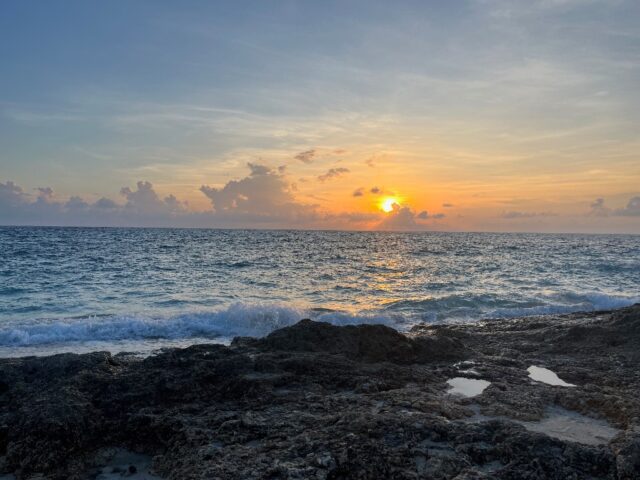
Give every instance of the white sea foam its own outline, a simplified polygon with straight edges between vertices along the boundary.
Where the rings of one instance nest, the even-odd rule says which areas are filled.
[[[159,339],[176,340],[193,338],[218,339],[224,340],[237,336],[262,337],[274,330],[292,325],[302,319],[311,317],[319,321],[324,321],[337,325],[368,323],[380,323],[390,325],[396,323],[392,317],[371,315],[354,315],[341,312],[316,312],[284,306],[270,305],[250,305],[238,303],[222,310],[184,314],[173,316],[156,318],[141,316],[118,316],[96,317],[15,324],[0,329],[0,347],[18,347],[77,342],[105,342],[129,340],[155,340]]]
[[[174,315],[157,316],[138,314],[59,319],[39,319],[4,322],[0,327],[0,357],[33,354],[48,354],[60,351],[86,351],[102,349],[125,351],[138,348],[141,342],[145,342],[145,346],[140,348],[147,351],[165,346],[182,346],[198,342],[209,341],[226,344],[235,336],[262,337],[277,329],[291,325],[306,317],[339,325],[368,323],[384,324],[403,331],[420,322],[427,321],[462,322],[491,317],[509,317],[619,307],[631,304],[638,299],[628,297],[594,294],[578,296],[574,299],[579,306],[550,305],[534,308],[528,307],[509,309],[499,309],[487,315],[477,312],[443,319],[431,318],[429,309],[439,310],[444,299],[421,302],[422,313],[418,314],[388,309],[351,313],[340,311],[304,309],[286,305],[237,303],[217,310],[188,312]],[[451,298],[446,306],[452,309]]]

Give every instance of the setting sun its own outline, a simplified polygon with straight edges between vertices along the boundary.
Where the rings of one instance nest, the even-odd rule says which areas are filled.
[[[400,205],[399,204],[399,199],[395,197],[385,197],[380,203],[380,209],[385,212],[388,213],[392,211],[393,211],[393,206],[396,204]]]

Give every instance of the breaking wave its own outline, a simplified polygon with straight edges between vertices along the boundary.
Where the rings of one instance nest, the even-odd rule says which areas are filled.
[[[322,308],[307,309],[278,305],[261,305],[237,303],[220,310],[194,312],[162,317],[135,315],[96,316],[59,320],[40,320],[36,322],[6,324],[0,328],[0,347],[19,347],[80,342],[113,342],[124,341],[209,339],[213,341],[227,341],[236,336],[262,337],[277,329],[291,325],[306,317],[338,325],[367,324],[384,324],[400,330],[405,330],[420,322],[450,322],[471,321],[487,318],[508,318],[532,315],[555,314],[618,308],[640,302],[640,297],[606,295],[601,293],[576,294],[575,293],[553,294],[535,299],[507,300],[491,297],[451,295],[438,298],[399,301],[390,303],[381,310],[356,313],[351,313]]]
[[[219,311],[187,313],[173,316],[155,318],[136,315],[88,317],[83,318],[18,324],[0,328],[0,346],[28,346],[90,341],[107,342],[125,340],[185,339],[192,338],[228,339],[237,336],[248,336],[259,337],[264,336],[274,330],[291,325],[304,318],[311,318],[339,325],[373,323],[394,324],[392,318],[376,315],[353,315],[341,312],[305,310],[283,306],[249,305],[238,303]]]

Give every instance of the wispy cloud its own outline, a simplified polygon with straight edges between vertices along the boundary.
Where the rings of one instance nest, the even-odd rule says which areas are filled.
[[[319,181],[324,182],[328,180],[337,178],[342,176],[345,174],[350,172],[349,168],[343,167],[338,167],[336,168],[331,168],[325,173],[317,177]]]

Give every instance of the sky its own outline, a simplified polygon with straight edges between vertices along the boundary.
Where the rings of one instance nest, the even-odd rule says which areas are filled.
[[[301,1],[62,1],[6,0],[0,10],[0,225],[168,226],[192,227],[640,233],[640,2],[635,0]]]

